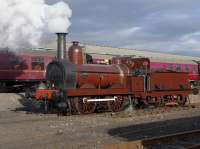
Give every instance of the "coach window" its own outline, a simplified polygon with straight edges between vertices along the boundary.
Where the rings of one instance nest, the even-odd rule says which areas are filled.
[[[192,71],[195,72],[197,72],[197,68],[194,64],[192,67]]]
[[[191,71],[189,69],[189,66],[187,64],[185,67],[185,71],[187,72]]]
[[[44,70],[44,58],[40,57],[32,57],[32,70]]]
[[[13,58],[10,62],[10,65],[12,69],[19,70],[23,69],[23,61],[21,59],[17,58]]]
[[[179,64],[177,64],[177,69],[176,67],[177,72],[181,72],[181,65]]]
[[[169,64],[168,67],[168,69],[169,71],[173,71],[173,64]]]

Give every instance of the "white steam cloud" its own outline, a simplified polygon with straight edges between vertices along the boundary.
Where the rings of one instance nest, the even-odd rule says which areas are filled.
[[[69,20],[72,14],[72,12],[68,5],[62,1],[51,5],[46,4],[44,0],[0,0],[0,47],[3,48],[7,47],[11,49],[30,48],[39,46],[39,43],[43,40],[42,37],[47,37],[49,36],[45,34],[50,34],[58,32],[66,32],[71,24]]]

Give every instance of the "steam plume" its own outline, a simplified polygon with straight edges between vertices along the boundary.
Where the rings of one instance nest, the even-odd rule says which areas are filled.
[[[72,12],[68,5],[62,1],[55,4],[51,5],[46,4],[45,0],[0,0],[0,47],[3,48],[7,47],[11,49],[27,48],[39,46],[42,37],[48,37],[47,33],[48,34],[58,32],[66,32],[71,24],[69,20],[72,14]]]

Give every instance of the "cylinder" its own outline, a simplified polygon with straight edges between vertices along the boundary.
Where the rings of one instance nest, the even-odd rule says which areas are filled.
[[[57,35],[57,59],[62,60],[60,59],[65,59],[66,57],[66,35],[69,33],[56,33]]]
[[[84,51],[80,45],[79,47],[79,42],[76,41],[75,40],[70,48],[69,47],[68,54],[70,62],[72,62],[74,64],[84,64],[85,62],[85,55]]]

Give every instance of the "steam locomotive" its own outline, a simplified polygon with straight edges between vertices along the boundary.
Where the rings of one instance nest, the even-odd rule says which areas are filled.
[[[188,78],[188,73],[182,72],[150,72],[150,60],[146,58],[118,57],[113,57],[111,65],[85,64],[85,53],[79,45],[78,42],[74,42],[72,46],[68,50],[68,58],[66,52],[66,33],[57,33],[58,38],[57,43],[57,58],[48,64],[46,72],[46,76],[47,84],[41,84],[36,92],[36,100],[44,105],[45,111],[51,111],[52,109],[56,109],[69,112],[86,114],[87,113],[92,113],[98,109],[110,110],[114,112],[123,110],[127,104],[144,105],[152,104],[158,106],[172,103],[176,103],[183,106],[188,100],[188,95],[192,92]]]

